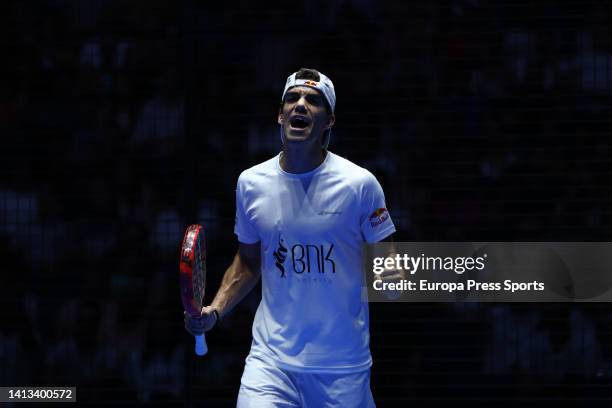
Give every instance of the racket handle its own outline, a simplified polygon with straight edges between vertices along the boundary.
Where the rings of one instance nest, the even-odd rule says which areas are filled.
[[[196,355],[200,356],[204,356],[208,352],[208,348],[205,339],[204,334],[196,336],[195,337],[195,351]]]

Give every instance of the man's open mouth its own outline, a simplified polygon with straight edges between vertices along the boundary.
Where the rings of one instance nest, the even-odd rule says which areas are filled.
[[[290,120],[290,124],[291,128],[296,129],[304,129],[309,126],[309,122],[305,119],[304,118],[296,117],[297,118],[293,118]]]

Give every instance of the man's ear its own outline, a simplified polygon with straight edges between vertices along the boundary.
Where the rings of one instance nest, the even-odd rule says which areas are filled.
[[[277,121],[278,121],[278,124],[282,125],[284,122],[284,117],[282,113],[282,110],[279,109]]]
[[[330,114],[328,117],[328,121],[325,128],[328,129],[332,127],[335,123],[335,116],[334,114]]]

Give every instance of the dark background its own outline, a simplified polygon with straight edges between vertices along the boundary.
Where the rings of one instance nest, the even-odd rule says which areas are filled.
[[[210,300],[238,245],[233,234],[236,178],[243,170],[279,152],[280,144],[276,114],[286,76],[303,66],[317,68],[333,79],[337,94],[337,120],[329,149],[373,171],[383,186],[400,241],[460,241],[464,240],[609,241],[612,233],[610,147],[612,83],[612,34],[608,1],[410,1],[335,0],[300,2],[213,2],[149,0],[4,1],[0,9],[2,55],[0,87],[0,385],[73,385],[81,405],[133,404],[233,406],[250,340],[250,325],[258,302],[259,287],[208,338],[210,354],[200,359],[193,356],[193,338],[184,332],[177,277],[178,247],[184,227],[195,221],[207,225]],[[606,304],[423,304],[371,304],[372,387],[378,406],[499,405],[506,401],[523,406],[547,405],[608,406],[612,401],[611,308]]]

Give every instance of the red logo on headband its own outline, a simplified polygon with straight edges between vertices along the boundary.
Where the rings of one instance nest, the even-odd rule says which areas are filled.
[[[304,85],[312,86],[316,87],[318,83],[313,81],[308,80],[304,82]]]

